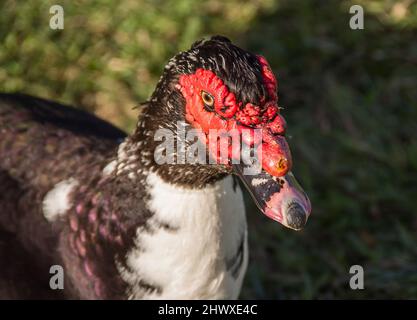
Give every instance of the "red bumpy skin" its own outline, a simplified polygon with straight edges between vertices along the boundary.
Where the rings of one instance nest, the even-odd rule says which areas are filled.
[[[186,101],[186,120],[195,128],[201,129],[205,135],[203,139],[207,140],[210,129],[229,131],[236,128],[240,133],[244,129],[250,133],[241,134],[242,142],[250,146],[262,144],[262,148],[258,148],[258,156],[261,160],[263,169],[272,175],[277,177],[285,175],[292,167],[291,153],[285,138],[286,124],[284,119],[279,113],[277,102],[277,81],[265,57],[257,56],[261,65],[264,85],[269,97],[263,97],[260,106],[249,103],[243,106],[241,102],[237,101],[236,97],[214,72],[200,68],[193,74],[182,75],[179,80],[179,88]],[[202,90],[214,96],[214,103],[212,111],[206,109],[201,97]],[[211,155],[221,163],[227,164],[233,156],[233,149],[229,147],[228,159],[220,159],[219,152],[212,152],[213,146],[208,145]],[[262,129],[262,140],[254,134],[254,129]]]

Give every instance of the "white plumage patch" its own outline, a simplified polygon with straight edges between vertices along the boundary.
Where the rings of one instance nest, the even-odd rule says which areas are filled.
[[[108,175],[112,174],[115,170],[117,165],[117,160],[114,160],[110,162],[103,168],[102,174],[103,172],[103,175]]]
[[[266,183],[267,181],[268,183],[268,180],[264,178],[254,178],[251,183],[253,187],[256,187]]]
[[[78,183],[75,179],[71,178],[71,179],[64,180],[55,185],[46,195],[43,201],[43,213],[46,219],[51,222],[56,220],[60,216],[66,213],[66,212],[70,207],[69,194]]]
[[[150,232],[143,229],[137,229],[136,248],[132,249],[127,256],[127,264],[130,270],[120,269],[122,276],[131,286],[129,291],[132,299],[138,298],[157,299],[236,299],[239,294],[248,259],[247,247],[246,219],[242,193],[238,186],[234,191],[232,178],[228,177],[212,186],[199,190],[184,189],[165,182],[155,174],[149,174],[147,180],[149,188],[150,200],[148,204],[149,209],[154,213],[149,224],[167,225],[171,228],[164,228],[160,227]],[[243,261],[239,267],[237,276],[233,276],[226,266],[226,260],[235,255],[243,238],[244,237]],[[145,292],[137,284],[140,279],[161,288],[161,292]]]

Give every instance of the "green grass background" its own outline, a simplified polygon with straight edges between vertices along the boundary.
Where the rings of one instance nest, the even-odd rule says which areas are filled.
[[[131,109],[149,96],[167,60],[177,52],[188,48],[197,39],[215,34],[224,34],[244,48],[266,56],[278,77],[280,102],[289,126],[288,134],[294,160],[294,172],[311,198],[313,213],[305,230],[297,233],[283,228],[260,214],[248,198],[248,211],[250,242],[250,264],[241,297],[278,299],[313,298],[417,298],[417,89],[417,4],[411,0],[357,0],[353,1],[273,0],[225,1],[165,0],[18,1],[2,0],[0,4],[0,91],[18,91],[55,99],[84,108],[127,130],[132,130],[138,112]],[[65,30],[57,31],[49,29],[49,6],[59,3],[65,8]],[[365,30],[352,31],[349,27],[349,6],[360,3],[365,9]],[[365,268],[365,290],[355,291],[349,288],[349,267],[356,263]]]

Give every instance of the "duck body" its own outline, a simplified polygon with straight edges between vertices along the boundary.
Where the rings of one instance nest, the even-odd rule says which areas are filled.
[[[174,185],[141,167],[139,161],[129,155],[129,137],[109,124],[81,111],[46,100],[23,95],[2,94],[0,98],[0,125],[2,137],[0,145],[0,192],[0,238],[2,242],[0,277],[4,284],[0,292],[3,298],[72,298],[91,299],[110,298],[114,299],[139,298],[171,299],[214,298],[237,298],[247,263],[247,230],[241,190],[232,177],[226,177],[203,188],[187,188]],[[53,290],[49,287],[50,267],[54,265],[62,265],[64,272],[65,290]],[[30,276],[20,277],[20,285],[28,288],[19,289],[14,278],[24,271],[15,268],[21,264],[22,269],[31,268]],[[15,246],[14,256],[21,256],[10,260],[10,246]]]

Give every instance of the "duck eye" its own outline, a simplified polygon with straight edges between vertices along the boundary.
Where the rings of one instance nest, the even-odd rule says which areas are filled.
[[[210,94],[204,91],[201,91],[201,96],[203,101],[206,106],[211,107],[214,105],[214,97]]]

